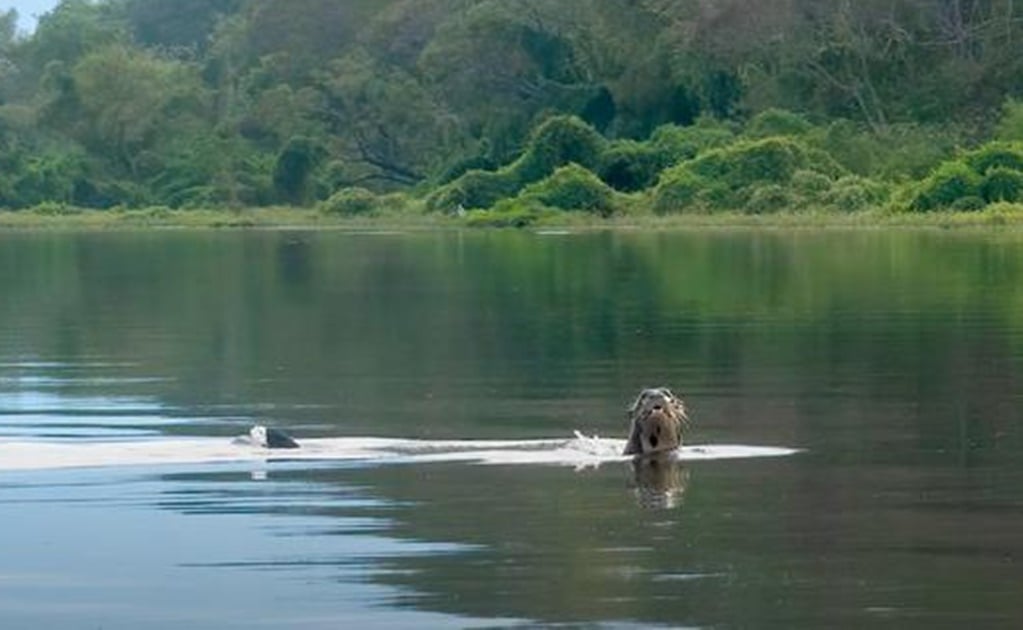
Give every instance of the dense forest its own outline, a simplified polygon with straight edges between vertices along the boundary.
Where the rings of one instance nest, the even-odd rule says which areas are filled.
[[[783,209],[855,210],[872,208],[976,210],[1023,199],[1023,107],[1013,99],[1023,90],[1023,9],[1010,0],[295,0],[63,0],[29,36],[17,33],[17,13],[0,14],[0,208],[61,208],[318,206],[326,212],[357,214],[393,208],[476,215],[526,221],[545,212],[579,210],[607,215],[637,208],[660,213],[725,210],[767,212]]]

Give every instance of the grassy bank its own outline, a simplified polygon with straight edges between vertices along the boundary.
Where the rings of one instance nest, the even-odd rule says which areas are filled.
[[[519,222],[469,213],[462,217],[422,212],[397,211],[355,216],[330,214],[312,209],[280,207],[233,210],[178,210],[156,208],[101,211],[67,208],[62,212],[28,210],[18,211],[0,211],[0,229],[13,230],[239,229],[410,230],[511,228],[588,230],[595,229],[788,228],[840,228],[863,229],[888,228],[934,228],[945,229],[978,228],[1023,229],[1023,204],[998,203],[977,211],[895,212],[885,209],[871,209],[850,213],[819,211],[783,211],[766,214],[726,212],[659,215],[645,208],[604,217],[583,213],[544,213]]]

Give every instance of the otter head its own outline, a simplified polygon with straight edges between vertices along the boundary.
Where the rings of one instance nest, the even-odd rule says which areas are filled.
[[[624,454],[633,455],[670,451],[681,446],[683,425],[688,421],[684,404],[668,388],[643,389],[629,411],[629,416],[631,423],[631,431]]]

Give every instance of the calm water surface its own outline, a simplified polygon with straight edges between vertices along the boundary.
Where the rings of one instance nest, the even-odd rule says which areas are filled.
[[[693,412],[692,443],[797,446],[802,453],[788,458],[695,462],[671,470],[635,470],[622,463],[575,471],[570,467],[280,462],[0,473],[0,628],[296,628],[550,625],[744,627],[1023,627],[1023,237],[999,234],[716,232],[669,233],[521,234],[154,233],[0,234],[0,440],[110,440],[237,435],[255,421],[280,425],[300,437],[364,436],[501,439],[568,437],[575,431],[625,437],[623,410],[640,387],[667,384],[684,394]],[[672,507],[650,500],[651,490],[671,492]]]

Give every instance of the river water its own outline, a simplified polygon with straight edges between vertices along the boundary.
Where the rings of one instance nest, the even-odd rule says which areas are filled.
[[[672,232],[522,233],[348,233],[266,232],[0,233],[0,628],[256,628],[585,626],[590,627],[1022,627],[1023,614],[1023,236],[997,233],[701,230]],[[671,461],[632,463],[615,455],[627,431],[625,410],[642,387],[670,386],[691,409],[686,456]],[[281,427],[306,444],[303,457],[220,451],[256,422]],[[378,439],[369,453],[360,438]]]

